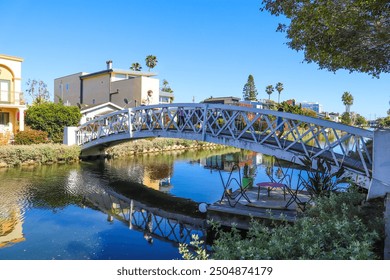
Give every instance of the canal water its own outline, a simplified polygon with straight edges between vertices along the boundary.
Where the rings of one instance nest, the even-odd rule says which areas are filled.
[[[213,151],[199,151],[138,156],[124,159],[106,160],[79,163],[72,165],[58,165],[4,169],[0,169],[0,260],[46,260],[50,259],[73,260],[91,259],[96,260],[145,259],[181,259],[178,249],[178,243],[189,243],[192,234],[204,235],[204,214],[197,209],[200,203],[212,203],[220,199],[223,191],[220,175],[227,177],[233,164],[238,163],[242,167],[246,164],[251,167],[256,167],[255,182],[268,181],[270,174],[277,176],[280,171],[276,167],[274,158],[256,153],[230,149]],[[216,170],[217,165],[221,171]]]

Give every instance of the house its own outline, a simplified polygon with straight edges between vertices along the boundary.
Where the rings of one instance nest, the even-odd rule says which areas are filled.
[[[300,102],[301,109],[302,108],[309,109],[314,111],[318,114],[323,112],[323,108],[322,105],[317,102],[311,102],[303,101],[305,102]]]
[[[109,102],[113,103],[119,106],[125,106],[125,98],[128,102],[127,106],[132,107],[143,105],[159,104],[159,79],[155,78],[156,74],[151,72],[145,72],[128,70],[124,70],[112,68],[112,61],[106,61],[107,66],[105,70],[92,73],[81,72],[54,79],[54,101],[58,103],[61,99],[65,105],[94,105]]]
[[[22,83],[21,76],[21,65],[24,59],[17,57],[0,54],[0,138],[6,138],[8,142],[18,131],[24,131],[24,113],[26,109],[26,106],[24,102],[21,84]]]
[[[171,92],[164,91],[160,91],[159,98],[159,104],[168,104],[172,103],[172,102],[174,98],[174,94]]]
[[[106,114],[119,110],[122,110],[123,108],[115,104],[110,102],[105,103],[93,105],[81,105],[80,112],[82,116],[80,121],[80,125]]]
[[[238,105],[239,101],[240,103],[240,98],[236,97],[235,97],[229,96],[231,97],[211,97],[202,101],[202,103],[216,104],[233,105]]]

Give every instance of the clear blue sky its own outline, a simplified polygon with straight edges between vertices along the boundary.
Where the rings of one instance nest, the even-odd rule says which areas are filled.
[[[175,93],[175,102],[191,102],[194,95],[196,103],[211,96],[233,96],[242,97],[242,91],[249,74],[253,75],[260,98],[268,98],[264,90],[267,85],[282,82],[285,88],[281,95],[281,100],[294,98],[298,101],[320,102],[326,111],[343,112],[344,108],[340,98],[344,91],[349,91],[354,97],[354,104],[351,109],[369,118],[384,116],[389,108],[390,92],[390,74],[382,74],[379,80],[364,74],[339,71],[335,74],[326,70],[318,70],[318,65],[302,63],[303,54],[289,49],[286,45],[285,34],[274,32],[280,19],[259,11],[261,0],[115,0],[111,1],[47,0],[0,0],[1,20],[0,53],[23,57],[23,87],[29,78],[42,80],[47,83],[50,93],[54,93],[53,84],[55,78],[78,72],[93,72],[105,69],[105,61],[111,59],[115,68],[128,69],[133,62],[140,62],[147,71],[144,60],[147,55],[154,54],[158,59],[158,64],[153,70],[161,80],[167,79]],[[277,92],[273,92],[271,99],[277,100]]]

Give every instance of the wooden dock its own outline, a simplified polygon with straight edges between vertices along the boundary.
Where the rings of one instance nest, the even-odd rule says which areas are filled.
[[[222,201],[218,201],[207,207],[207,219],[215,221],[221,224],[221,225],[230,227],[234,225],[236,228],[243,229],[248,229],[251,219],[261,220],[269,222],[276,221],[281,221],[294,222],[301,213],[306,203],[310,200],[310,196],[305,192],[301,192],[297,193],[297,199],[286,207],[286,206],[292,197],[287,191],[284,197],[284,190],[279,188],[270,190],[269,194],[267,188],[260,188],[259,198],[258,200],[258,187],[254,187],[247,190],[245,193],[249,199],[249,201],[243,197],[240,198],[237,204],[233,207],[229,205],[228,198],[225,196]],[[233,195],[237,195],[239,190],[236,190]],[[304,203],[298,205],[298,201]],[[230,200],[231,204],[234,204],[232,200]]]

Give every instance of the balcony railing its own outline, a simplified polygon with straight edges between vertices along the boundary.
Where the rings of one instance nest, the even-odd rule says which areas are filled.
[[[20,105],[24,105],[25,103],[23,96],[23,92],[17,91],[6,92],[4,91],[0,91],[0,104],[7,104]]]

